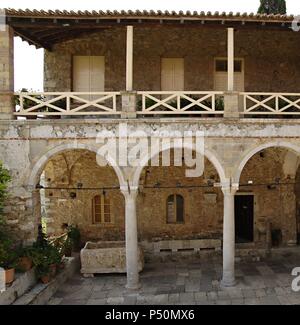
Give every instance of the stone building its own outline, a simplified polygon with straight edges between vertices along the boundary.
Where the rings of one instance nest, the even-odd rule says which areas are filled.
[[[12,174],[9,200],[5,209],[9,225],[18,232],[21,241],[30,243],[35,239],[38,226],[43,220],[49,235],[61,234],[63,224],[77,224],[85,241],[126,241],[128,288],[138,287],[137,244],[141,244],[149,256],[160,253],[223,249],[223,285],[230,286],[235,282],[234,268],[235,248],[268,250],[271,246],[296,246],[300,231],[300,171],[299,167],[300,137],[299,121],[300,103],[299,77],[300,65],[300,34],[291,29],[293,16],[240,14],[152,12],[77,12],[14,10],[5,10],[7,24],[0,32],[0,148],[1,158]],[[13,39],[15,35],[45,51],[44,64],[44,93],[14,93],[13,68]],[[204,172],[196,177],[187,177],[188,163],[185,155],[189,152],[190,158],[203,157]],[[117,146],[116,155],[103,153],[103,149],[128,137],[121,132],[126,128],[129,135],[128,148]],[[149,142],[156,138],[158,144],[147,151],[133,151],[142,139]],[[180,145],[179,137],[188,133],[193,139]],[[137,165],[128,164],[134,152],[139,160]],[[172,164],[162,166],[165,152]],[[202,145],[197,146],[195,134],[201,134]],[[157,158],[158,165],[147,163]],[[15,107],[14,95],[20,100]]]

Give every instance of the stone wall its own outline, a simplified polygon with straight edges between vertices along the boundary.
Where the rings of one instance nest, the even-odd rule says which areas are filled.
[[[13,55],[14,47],[13,36],[13,32],[10,27],[6,26],[4,31],[0,29],[0,119],[8,119],[12,118],[13,106],[14,77],[14,70]]]
[[[56,227],[51,224],[52,210],[62,217],[69,216],[86,216],[85,228],[88,237],[95,233],[103,238],[124,235],[124,199],[118,190],[107,191],[107,196],[111,192],[118,201],[114,204],[115,214],[119,221],[119,226],[110,229],[91,225],[91,193],[86,195],[88,203],[75,205],[76,200],[71,200],[65,189],[59,197],[56,190],[51,197],[40,198],[40,190],[35,189],[46,163],[48,163],[49,178],[55,180],[54,184],[63,187],[77,187],[78,182],[84,183],[94,175],[93,181],[97,180],[96,188],[108,184],[120,186],[113,171],[106,168],[98,171],[98,167],[91,163],[91,158],[81,158],[71,169],[77,173],[68,186],[69,169],[79,157],[67,157],[68,165],[62,154],[79,148],[96,152],[102,144],[97,144],[96,137],[99,132],[105,134],[109,132],[117,134],[118,120],[108,119],[100,121],[96,120],[79,120],[2,121],[0,131],[0,158],[9,169],[12,176],[5,212],[9,224],[21,240],[30,241],[35,240],[41,212],[40,204],[46,205],[49,213],[49,227]],[[239,181],[237,174],[243,159],[250,156],[259,148],[279,146],[292,149],[296,152],[300,152],[299,131],[299,122],[295,120],[240,120],[239,122],[221,119],[171,119],[165,120],[140,119],[136,120],[128,120],[128,128],[132,133],[142,129],[148,136],[167,131],[171,132],[189,130],[194,132],[202,130],[205,134],[205,145],[222,177],[222,181],[234,177],[234,183]],[[191,221],[194,215],[193,226],[187,224],[182,227],[168,227],[166,232],[165,199],[171,189],[159,189],[155,192],[144,185],[145,168],[140,180],[140,193],[138,197],[139,229],[140,239],[179,235],[180,237],[201,232],[202,236],[220,235],[222,217],[223,195],[219,189],[205,188],[198,192],[194,187],[191,192],[183,193],[187,201],[187,217]],[[260,191],[258,206],[262,210],[255,213],[257,217],[271,216],[275,218],[274,226],[284,226],[285,242],[294,239],[295,219],[293,209],[295,192],[299,202],[299,191],[287,190],[287,185],[279,189],[267,190],[266,186],[249,188],[241,187],[241,191]],[[257,160],[252,167],[253,175],[245,170],[242,177],[241,183],[257,178],[257,182],[263,182],[265,176],[271,179],[279,176],[283,182],[290,179],[288,173],[279,173],[283,157],[270,154],[270,159],[263,159],[256,154]],[[168,174],[173,175],[176,179],[181,178],[182,171],[169,168],[152,168],[145,184],[153,184],[159,181],[164,183]],[[129,168],[128,173],[121,169],[124,179],[135,185],[132,177],[135,171]],[[205,174],[203,183],[217,172],[207,163],[207,168],[212,171]],[[204,222],[208,212],[213,213],[208,227]],[[77,195],[85,200],[83,191],[76,190]],[[153,204],[153,194],[159,203]],[[190,205],[191,200],[196,207],[194,211]],[[217,203],[206,205],[206,202],[215,202],[216,198]],[[59,219],[57,230],[63,221]],[[78,164],[81,168],[77,177]],[[95,170],[94,174],[89,171]],[[188,181],[184,178],[183,183]]]
[[[296,207],[297,225],[298,243],[300,243],[300,169],[299,167],[295,180],[295,187],[296,203]]]
[[[134,90],[160,90],[160,66],[162,57],[185,57],[185,90],[214,90],[214,58],[227,56],[227,29],[191,28],[163,27],[134,27]],[[300,62],[299,58],[300,48],[298,33],[290,33],[254,30],[256,31],[238,30],[235,34],[235,57],[244,59],[245,65],[245,91],[284,92],[299,92],[297,73],[300,69]],[[125,89],[125,58],[126,30],[122,28],[100,31],[99,32],[62,43],[55,46],[52,52],[45,51],[45,91],[72,91],[72,55],[104,55],[106,59],[105,86],[107,91],[119,91]]]
[[[137,203],[138,227],[139,240],[146,241],[211,238],[222,238],[223,220],[223,194],[219,188],[208,186],[208,181],[212,180],[218,183],[219,179],[217,172],[209,161],[205,159],[205,171],[203,176],[198,178],[185,178],[185,167],[145,167],[140,180],[140,191]],[[82,233],[84,240],[124,240],[124,198],[118,189],[112,189],[118,186],[118,180],[111,167],[99,167],[96,162],[96,157],[93,152],[81,151],[68,151],[55,157],[49,161],[45,169],[45,185],[57,189],[45,190],[48,205],[45,207],[48,233],[61,234],[61,225],[65,223],[78,225]],[[262,154],[256,154],[247,164],[242,174],[241,181],[240,193],[254,194],[254,238],[256,245],[265,247],[266,235],[260,232],[265,228],[267,219],[272,223],[272,229],[280,229],[282,233],[282,244],[287,245],[296,241],[296,196],[294,190],[294,182],[285,178],[282,167],[286,154],[286,149],[266,149]],[[94,195],[101,194],[103,187],[111,203],[111,216],[113,221],[113,225],[93,224],[92,213],[92,199]],[[167,224],[167,197],[173,194],[181,194],[184,198],[184,224]],[[268,184],[277,182],[292,183],[289,185],[282,185],[268,188]],[[76,192],[76,198],[70,198],[70,192]],[[247,185],[249,181],[253,182],[253,186]],[[80,185],[83,189],[76,189]]]
[[[124,201],[123,196],[120,192],[118,179],[111,167],[99,167],[96,161],[96,155],[91,152],[79,150],[75,151],[68,151],[55,157],[48,162],[45,169],[45,186],[53,189],[45,189],[46,206],[44,208],[48,234],[55,234],[62,233],[62,224],[66,223],[80,226],[83,239],[124,240]],[[95,195],[103,194],[103,188],[110,188],[105,190],[105,194],[110,201],[112,224],[93,224],[92,204],[92,200]],[[72,193],[75,193],[76,197],[71,198]]]

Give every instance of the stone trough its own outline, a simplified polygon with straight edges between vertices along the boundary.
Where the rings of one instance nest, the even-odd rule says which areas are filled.
[[[126,273],[126,257],[125,242],[101,242],[95,243],[91,242],[87,242],[84,248],[80,251],[81,265],[81,273],[86,277],[91,277],[95,274],[116,273]],[[143,251],[141,247],[139,247],[138,252],[138,266],[139,272],[143,270],[144,264],[144,256]]]

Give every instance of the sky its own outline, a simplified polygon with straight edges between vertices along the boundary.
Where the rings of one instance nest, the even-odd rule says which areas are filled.
[[[249,12],[256,12],[259,6],[259,0],[249,0],[245,1],[229,0],[155,0],[148,1],[136,0],[80,0],[15,0],[1,0],[0,4],[1,8],[32,9],[91,10],[133,10],[137,9],[142,10],[167,10],[184,11],[188,10],[192,11]],[[19,90],[22,88],[32,89],[36,91],[43,91],[43,49],[36,50],[34,46],[29,46],[26,42],[22,42],[20,38],[15,38],[15,90]],[[299,0],[286,0],[288,13],[296,15],[300,14],[300,4]]]

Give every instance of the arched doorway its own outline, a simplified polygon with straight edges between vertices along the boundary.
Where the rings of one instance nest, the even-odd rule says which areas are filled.
[[[291,144],[270,143],[256,148],[248,154],[240,165],[235,176],[235,182],[239,182],[239,190],[236,194],[235,199],[235,233],[237,243],[251,245],[257,248],[268,248],[278,246],[292,246],[296,244],[297,231],[296,224],[296,194],[295,190],[297,165],[296,161],[298,160],[297,147]]]

